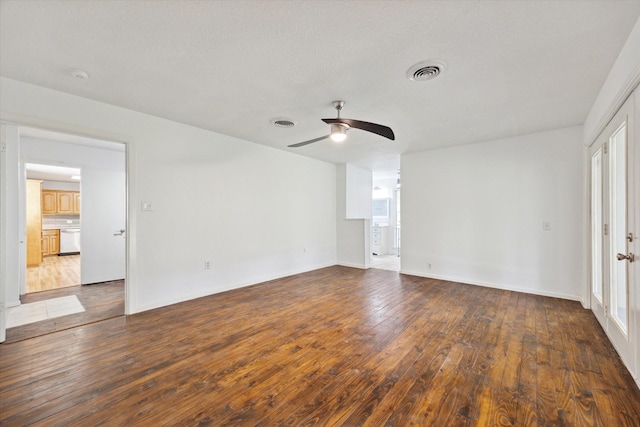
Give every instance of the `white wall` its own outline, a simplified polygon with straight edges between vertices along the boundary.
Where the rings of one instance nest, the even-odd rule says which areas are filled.
[[[2,221],[0,232],[2,234],[0,251],[3,252],[0,264],[1,269],[0,278],[1,283],[0,290],[3,295],[4,306],[8,307],[20,305],[20,271],[19,267],[21,244],[18,224],[19,212],[19,187],[13,184],[19,177],[19,138],[18,131],[15,126],[2,124],[2,160],[0,166],[0,174],[2,174],[2,199],[0,204],[3,208]],[[22,241],[25,241],[26,234],[22,234]]]
[[[337,263],[346,266],[367,269],[370,264],[370,219],[361,219],[364,215],[362,201],[357,202],[362,215],[360,219],[347,219],[347,206],[349,202],[349,194],[358,196],[358,200],[362,198],[362,192],[367,195],[368,216],[371,217],[371,171],[367,174],[359,173],[348,178],[350,165],[342,164],[337,166],[336,173],[336,197],[337,203],[334,215],[336,219],[337,257]],[[364,184],[368,179],[369,185]],[[354,180],[354,176],[360,178]]]
[[[357,167],[351,164],[346,164],[346,219],[371,219],[371,200],[370,196],[372,187],[372,171]]]
[[[417,275],[578,300],[584,281],[583,164],[582,127],[564,129],[478,144],[455,147],[402,156],[402,272]],[[543,220],[551,223],[551,231],[543,231]]]
[[[611,69],[596,99],[584,124],[584,141],[586,145],[591,145],[640,81],[640,20],[639,18]]]
[[[0,77],[0,119],[70,133],[128,143],[129,216],[128,233],[128,312],[136,312],[329,265],[336,264],[336,178],[334,165],[152,116]],[[140,212],[141,201],[152,201],[153,212]],[[211,270],[204,270],[204,260],[210,260]]]

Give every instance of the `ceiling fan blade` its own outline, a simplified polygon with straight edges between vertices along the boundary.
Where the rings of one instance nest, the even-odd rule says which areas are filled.
[[[325,135],[327,136],[324,136],[309,140],[294,144],[290,145],[287,146],[289,147],[299,147],[303,146],[316,142],[326,139],[330,137],[330,135]]]
[[[362,121],[358,120],[341,118],[331,118],[329,119],[322,119],[325,123],[330,124],[342,123],[347,125],[350,127],[359,129],[377,134],[391,140],[395,140],[395,136],[391,128],[383,125]]]

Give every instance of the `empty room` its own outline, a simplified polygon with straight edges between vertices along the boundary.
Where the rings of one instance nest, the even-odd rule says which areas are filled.
[[[640,415],[640,1],[401,1],[0,0],[0,426],[308,425],[331,426],[639,426]]]

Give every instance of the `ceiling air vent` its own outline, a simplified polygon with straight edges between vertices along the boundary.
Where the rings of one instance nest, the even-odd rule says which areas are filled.
[[[407,78],[413,81],[424,81],[431,80],[435,78],[445,71],[446,65],[443,61],[437,60],[429,60],[416,64],[409,69],[406,74]]]
[[[274,126],[284,128],[290,128],[295,126],[295,122],[285,119],[273,119],[271,122]]]

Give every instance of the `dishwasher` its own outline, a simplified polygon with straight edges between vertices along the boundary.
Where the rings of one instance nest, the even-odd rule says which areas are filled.
[[[80,253],[80,228],[69,228],[67,229],[60,229],[60,249],[59,256],[78,254]]]

